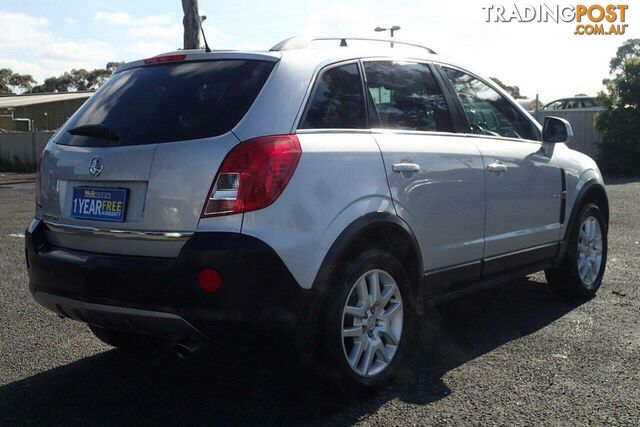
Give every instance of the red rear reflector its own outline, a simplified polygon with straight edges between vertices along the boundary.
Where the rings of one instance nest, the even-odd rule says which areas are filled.
[[[198,274],[198,285],[204,292],[209,293],[213,293],[218,291],[221,287],[222,279],[219,273],[215,270],[211,268],[205,268]]]
[[[261,137],[242,142],[232,149],[222,163],[216,175],[211,189],[205,202],[202,217],[239,213],[257,210],[267,207],[277,199],[284,190],[295,170],[301,155],[301,149],[297,135],[274,135]]]
[[[144,59],[144,63],[147,64],[165,62],[178,61],[183,60],[186,58],[186,54],[175,54],[173,55],[156,56],[154,57]]]

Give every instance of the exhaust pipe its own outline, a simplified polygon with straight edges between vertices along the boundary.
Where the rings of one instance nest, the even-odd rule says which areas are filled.
[[[194,342],[184,341],[186,342],[178,342],[173,345],[173,349],[175,353],[178,357],[182,359],[186,359],[190,357],[200,349],[201,344]]]

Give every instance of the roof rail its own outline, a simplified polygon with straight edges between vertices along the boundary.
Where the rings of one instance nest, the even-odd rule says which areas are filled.
[[[340,41],[340,47],[348,47],[347,41],[365,41],[389,43],[392,48],[394,44],[409,46],[426,50],[429,54],[437,54],[434,50],[428,47],[422,45],[394,40],[394,39],[373,38],[359,37],[316,37],[296,36],[284,40],[278,43],[271,48],[270,51],[278,51],[307,48],[310,44],[316,41]]]

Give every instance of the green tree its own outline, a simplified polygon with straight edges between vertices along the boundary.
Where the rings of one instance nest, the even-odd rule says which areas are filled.
[[[6,68],[2,68],[0,71],[0,93],[13,93],[26,91],[30,91],[36,82],[31,75],[22,75],[14,72],[10,69]]]
[[[494,77],[491,77],[492,80],[508,93],[515,99],[526,99],[526,96],[521,95],[519,87],[514,85],[515,86],[510,86],[504,83],[499,79]]]
[[[100,87],[123,62],[116,62],[112,61],[107,63],[104,69],[100,68],[89,71],[85,69],[73,69],[69,72],[66,72],[57,77],[51,77],[46,79],[43,84],[33,87],[32,93],[57,92],[80,91],[95,90]]]
[[[599,92],[599,98],[606,109],[597,115],[595,124],[602,137],[599,160],[600,165],[607,173],[636,176],[640,175],[640,39],[630,39],[619,48],[615,57],[610,62],[611,77],[603,81],[607,90]]]
[[[111,61],[106,64],[106,71],[110,72],[108,73],[113,73],[117,68],[125,64],[124,63],[124,62],[115,61]]]
[[[610,64],[610,69],[611,73],[616,74],[620,72],[626,59],[630,58],[634,58],[640,57],[640,39],[629,39],[622,44],[618,49],[615,57],[611,59]]]
[[[33,93],[61,92],[65,92],[69,91],[69,76],[67,72],[65,77],[65,75],[58,77],[50,77],[46,79],[43,83],[34,87],[31,91]]]

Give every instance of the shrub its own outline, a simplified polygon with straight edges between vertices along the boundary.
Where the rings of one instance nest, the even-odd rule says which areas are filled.
[[[616,56],[612,59],[610,64],[611,78],[604,81],[606,87],[605,91],[600,92],[599,97],[606,109],[596,116],[595,125],[601,136],[599,163],[603,171],[610,174],[640,176],[640,39],[630,39],[619,48]]]

